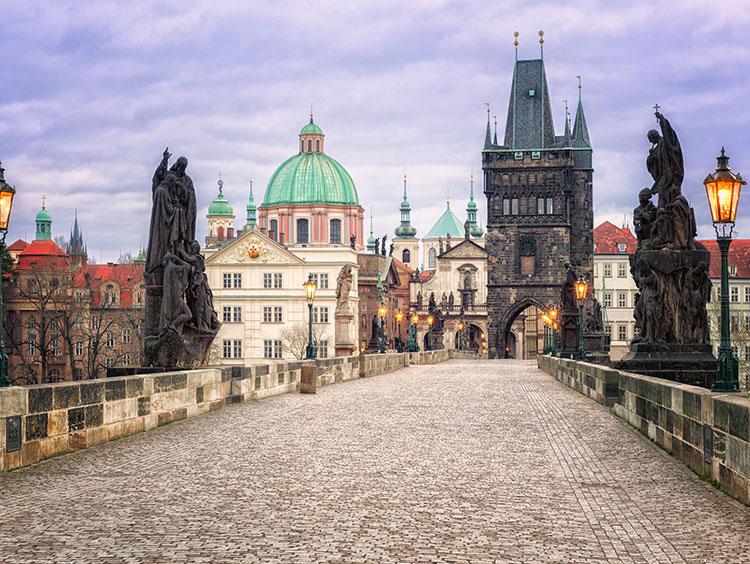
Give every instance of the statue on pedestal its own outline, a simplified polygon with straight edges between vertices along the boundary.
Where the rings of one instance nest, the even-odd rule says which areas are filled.
[[[220,326],[213,304],[213,298],[205,272],[205,266],[199,243],[195,240],[196,196],[192,180],[186,173],[188,159],[180,156],[171,168],[167,168],[171,155],[166,148],[152,179],[152,206],[145,274],[146,290],[146,304],[144,314],[144,365],[170,368],[189,367],[205,362],[211,344]]]
[[[630,270],[639,291],[634,304],[635,336],[631,343],[631,351],[620,364],[624,369],[696,385],[711,387],[715,370],[715,360],[711,352],[706,307],[711,291],[711,283],[708,274],[710,255],[703,245],[695,241],[696,231],[694,212],[680,190],[684,175],[683,156],[679,140],[669,121],[659,112],[657,105],[655,115],[661,131],[649,130],[647,137],[651,144],[645,164],[654,181],[652,187],[639,191],[639,204],[634,210],[634,222],[638,243],[636,253],[630,256]],[[658,196],[656,207],[651,201],[653,195]]]

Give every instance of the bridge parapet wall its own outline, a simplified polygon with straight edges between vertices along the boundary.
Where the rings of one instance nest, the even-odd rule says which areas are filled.
[[[563,383],[606,405],[611,405],[613,412],[686,464],[704,479],[710,479],[725,492],[745,503],[750,505],[750,398],[745,394],[717,394],[702,388],[571,360],[556,358],[547,355],[539,357],[538,366]],[[612,378],[616,378],[617,398],[614,403],[599,401],[596,394],[591,395],[590,390],[611,386]]]

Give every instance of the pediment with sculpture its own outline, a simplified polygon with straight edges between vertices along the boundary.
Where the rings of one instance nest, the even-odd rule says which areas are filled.
[[[277,243],[266,237],[257,231],[252,231],[230,243],[207,260],[207,262],[217,264],[300,264],[304,262]]]

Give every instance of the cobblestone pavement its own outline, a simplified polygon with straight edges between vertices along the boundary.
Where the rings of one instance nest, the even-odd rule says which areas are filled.
[[[0,476],[0,562],[448,561],[567,562],[750,562],[750,510],[711,487],[601,407],[561,385],[526,361],[455,361],[327,387],[314,396],[294,394],[236,406]]]

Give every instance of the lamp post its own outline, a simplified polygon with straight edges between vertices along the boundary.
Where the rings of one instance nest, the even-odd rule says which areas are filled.
[[[403,342],[401,338],[401,323],[404,318],[404,314],[401,310],[395,312],[395,317],[397,324],[397,334],[395,344],[396,342],[396,348],[399,353],[403,352]]]
[[[553,356],[557,356],[557,330],[559,326],[557,320],[558,315],[559,313],[556,306],[552,306],[549,310],[548,314],[550,318],[551,322],[551,335],[552,339],[550,351]]]
[[[457,325],[458,332],[457,333],[457,346],[458,350],[463,350],[464,342],[463,336],[463,332],[465,328],[465,324],[463,320],[460,320]]]
[[[721,336],[716,378],[711,390],[715,392],[739,392],[738,360],[731,347],[729,316],[728,252],[732,239],[732,234],[737,212],[741,188],[746,183],[739,174],[734,174],[728,167],[728,159],[722,146],[721,153],[717,158],[717,167],[714,173],[708,175],[704,181],[711,214],[721,255]]]
[[[308,324],[308,341],[305,358],[308,359],[315,359],[315,350],[313,345],[312,326],[312,314],[313,304],[315,297],[317,285],[313,278],[311,273],[308,279],[303,285],[308,306],[309,317]]]
[[[16,190],[5,182],[4,171],[0,162],[0,234],[3,247],[5,243],[13,200]],[[5,345],[4,317],[2,288],[3,280],[2,263],[0,263],[0,387],[8,387],[10,384],[8,376],[8,360]]]
[[[544,312],[541,317],[544,327],[543,350],[543,354],[548,354],[550,351],[550,333],[551,319],[548,313]]]
[[[431,333],[432,327],[434,323],[434,318],[432,315],[428,315],[427,318],[428,327],[427,338],[427,343],[426,350],[432,350],[431,337]]]
[[[416,337],[417,333],[417,327],[419,320],[419,316],[416,312],[410,319],[410,325],[408,333],[406,348],[406,352],[418,352],[419,350],[417,343]]]
[[[575,284],[576,297],[579,305],[579,322],[578,333],[579,339],[578,354],[577,356],[578,360],[586,360],[586,354],[584,342],[584,303],[589,291],[589,285],[582,275],[579,275],[578,281]]]
[[[379,353],[385,353],[385,318],[387,313],[387,309],[385,305],[381,304],[378,308],[378,313],[380,320],[380,326]]]

